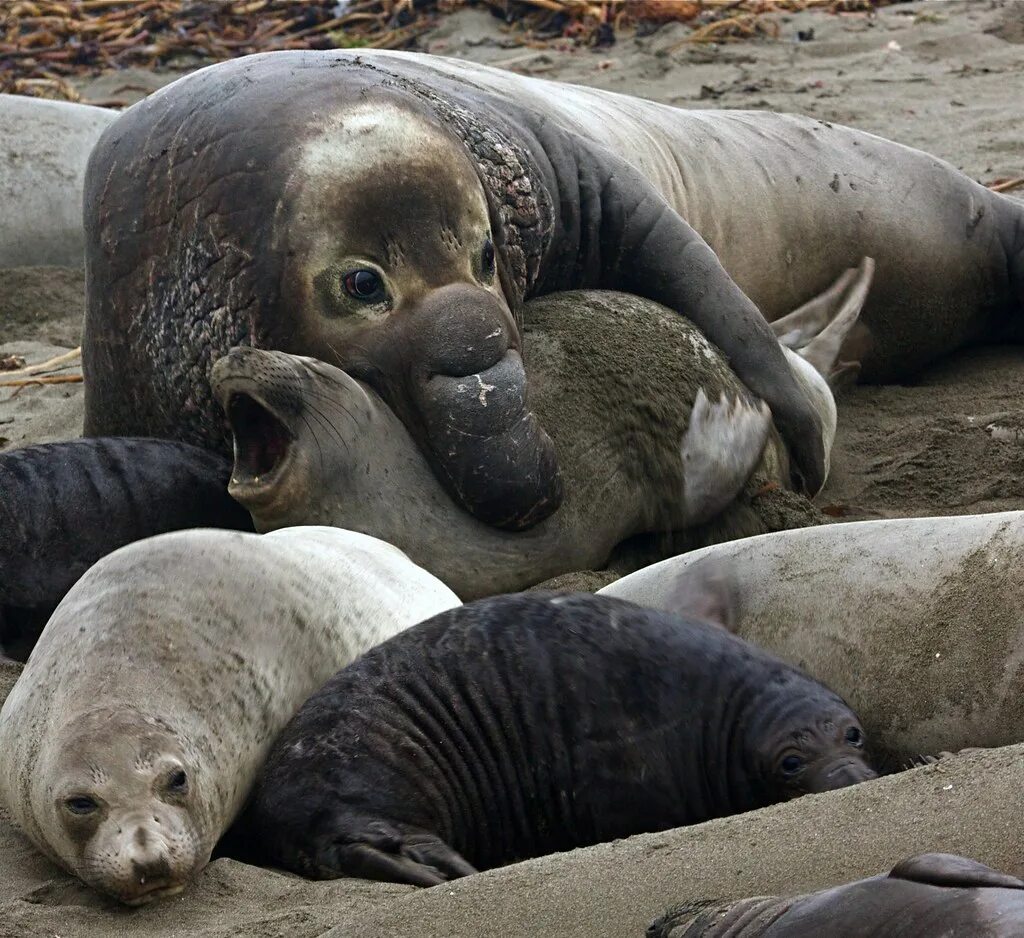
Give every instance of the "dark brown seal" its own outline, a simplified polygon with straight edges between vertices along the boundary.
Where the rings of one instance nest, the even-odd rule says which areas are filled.
[[[964,857],[935,853],[916,856],[898,863],[891,872],[808,895],[793,897],[758,897],[730,903],[695,902],[671,910],[647,928],[647,938],[869,938],[955,938],[1019,938],[1024,932],[1024,881]]]

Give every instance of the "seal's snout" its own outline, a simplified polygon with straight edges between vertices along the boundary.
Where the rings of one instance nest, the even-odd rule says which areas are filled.
[[[861,759],[844,759],[826,767],[817,774],[817,780],[812,790],[819,792],[834,790],[877,778],[877,773]]]

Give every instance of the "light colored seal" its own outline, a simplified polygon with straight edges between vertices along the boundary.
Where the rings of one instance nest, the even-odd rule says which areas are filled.
[[[0,95],[0,205],[0,267],[51,265],[80,266],[84,263],[85,237],[82,225],[82,197],[86,165],[89,154],[104,130],[119,116],[119,112],[90,106],[14,95]]]
[[[682,110],[610,92],[559,84],[431,55],[362,51],[275,52],[222,63],[189,75],[128,110],[104,135],[91,157],[86,196],[89,293],[83,352],[87,434],[151,435],[225,447],[224,425],[207,383],[213,363],[233,346],[250,345],[317,357],[370,384],[398,415],[453,499],[481,521],[510,530],[526,529],[558,510],[564,491],[551,438],[530,408],[519,314],[524,299],[573,289],[612,288],[654,300],[689,318],[727,357],[741,381],[768,404],[807,489],[815,493],[827,474],[820,422],[764,321],[783,317],[868,255],[880,263],[864,318],[872,345],[864,364],[869,378],[899,377],[958,346],[1018,324],[1024,292],[1024,208],[927,154],[822,120],[760,112]],[[461,392],[468,379],[495,387],[489,400]]]
[[[533,409],[552,435],[564,481],[565,498],[557,511],[525,532],[506,532],[480,522],[452,501],[398,417],[370,387],[329,364],[276,352],[239,348],[217,363],[211,378],[235,433],[235,465],[229,492],[249,509],[259,531],[306,523],[330,524],[371,534],[393,543],[467,599],[525,588],[569,571],[602,568],[628,539],[649,534],[649,544],[620,552],[615,563],[628,571],[676,549],[774,529],[757,494],[767,486],[789,486],[788,454],[763,405],[750,397],[720,354],[689,321],[644,299],[597,291],[555,295],[527,303],[524,329],[531,346],[530,371]],[[806,335],[800,353],[783,350],[795,377],[815,402],[823,438],[830,447],[837,426],[835,404],[827,379],[843,339],[855,321],[871,278],[868,260],[830,300],[800,314]],[[463,393],[500,408],[500,392],[477,375],[463,379]],[[800,511],[794,521],[806,523],[809,512]]]
[[[207,862],[214,845],[238,813],[274,738],[304,700],[332,674],[370,647],[426,617],[459,604],[454,594],[395,548],[365,535],[313,526],[259,535],[200,529],[157,536],[120,549],[93,566],[69,592],[52,617],[0,713],[0,798],[25,833],[49,858],[97,889],[133,906],[179,892]]]
[[[728,581],[736,593],[734,632],[797,665],[841,694],[860,714],[878,752],[896,767],[922,755],[973,747],[994,747],[1024,741],[1024,518],[1023,512],[858,522],[789,531],[714,546],[650,566],[603,588],[599,592],[662,609],[693,609],[711,576]]]

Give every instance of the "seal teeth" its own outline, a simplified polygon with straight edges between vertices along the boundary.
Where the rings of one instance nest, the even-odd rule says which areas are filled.
[[[293,438],[280,419],[263,404],[248,394],[241,392],[232,393],[228,403],[227,413],[234,437],[235,463],[231,481],[236,484],[258,483],[262,477],[270,475],[283,462]]]

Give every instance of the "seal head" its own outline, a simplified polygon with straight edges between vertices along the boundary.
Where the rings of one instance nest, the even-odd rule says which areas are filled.
[[[295,345],[314,357],[329,361],[371,386],[403,420],[446,488],[476,517],[500,528],[523,529],[537,522],[558,507],[563,495],[553,445],[528,408],[519,327],[512,309],[520,297],[506,275],[486,191],[463,146],[447,131],[403,103],[375,98],[344,110],[304,145],[285,191],[291,218],[281,228],[281,253],[285,257],[284,290],[295,310]],[[383,164],[390,168],[385,178],[375,168]]]
[[[101,708],[87,713],[59,732],[56,744],[46,747],[47,756],[39,768],[50,784],[33,788],[35,822],[46,830],[45,843],[56,859],[89,885],[129,905],[139,905],[182,892],[191,877],[207,863],[214,844],[200,833],[211,826],[193,815],[203,804],[196,791],[203,783],[179,738],[159,720],[134,712]]]

